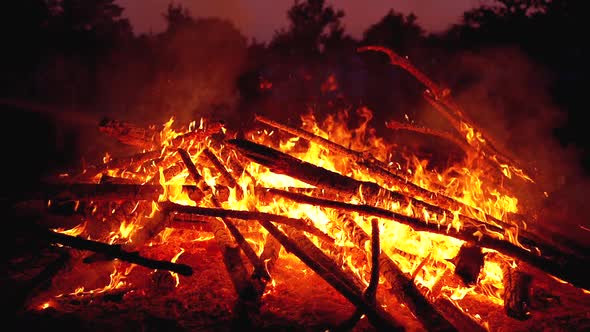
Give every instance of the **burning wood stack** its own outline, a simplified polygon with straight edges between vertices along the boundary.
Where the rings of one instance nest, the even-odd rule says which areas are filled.
[[[299,260],[355,307],[348,318],[324,328],[351,330],[364,319],[378,330],[407,330],[410,324],[395,312],[407,310],[420,327],[430,331],[485,330],[491,326],[473,304],[484,303],[501,308],[507,320],[529,320],[537,307],[552,305],[555,296],[533,284],[536,275],[584,293],[590,286],[583,267],[590,261],[583,251],[535,231],[526,215],[519,214],[518,200],[507,189],[496,185],[498,177],[534,185],[535,175],[522,166],[469,119],[446,90],[438,86],[405,59],[382,47],[365,47],[358,51],[385,51],[393,64],[403,67],[426,86],[424,96],[457,130],[455,134],[390,122],[386,125],[393,130],[410,130],[447,139],[464,152],[464,162],[441,173],[426,170],[418,159],[397,153],[369,129],[370,110],[358,110],[363,123],[352,129],[331,116],[321,125],[310,115],[303,116],[300,129],[262,116],[255,117],[260,126],[240,136],[224,125],[203,120],[184,131],[172,130],[173,120],[161,127],[142,128],[126,122],[105,120],[99,130],[138,150],[135,155],[112,158],[108,154],[102,164],[88,167],[78,174],[63,174],[34,189],[15,194],[18,202],[43,201],[49,211],[66,210],[79,218],[75,227],[46,228],[41,225],[35,230],[53,244],[92,253],[84,257],[85,263],[115,260],[152,269],[152,280],[162,292],[173,292],[181,275],[190,279],[194,272],[190,264],[177,262],[190,244],[202,237],[214,240],[237,298],[231,311],[234,326],[257,326],[261,305],[274,286],[278,260]],[[149,257],[139,253],[160,243],[175,243],[182,249],[165,259]],[[116,290],[129,269],[114,270],[108,289]],[[190,237],[174,237],[177,230],[189,230]],[[63,262],[52,269],[56,272],[65,266]],[[393,298],[398,306],[384,305]],[[59,308],[60,296],[51,302]],[[463,301],[471,297],[470,308]]]

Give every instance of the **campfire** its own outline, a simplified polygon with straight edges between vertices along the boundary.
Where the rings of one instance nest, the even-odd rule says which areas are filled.
[[[450,91],[433,82],[406,59],[383,47],[369,46],[358,51],[386,53],[393,65],[402,67],[425,86],[424,97],[456,131],[449,132],[393,121],[386,122],[387,129],[434,137],[454,147],[454,161],[423,160],[408,147],[393,145],[372,127],[372,112],[368,108],[344,109],[320,121],[312,111],[301,115],[299,127],[257,114],[255,128],[227,128],[223,123],[201,118],[179,129],[173,118],[165,124],[143,128],[133,123],[108,119],[99,124],[100,131],[137,151],[124,157],[106,152],[102,163],[52,177],[37,187],[15,192],[15,212],[35,210],[42,216],[31,231],[48,244],[38,253],[45,265],[16,277],[31,285],[22,313],[54,317],[73,316],[91,323],[118,316],[104,326],[143,330],[141,323],[183,330],[276,329],[462,331],[554,329],[564,325],[576,328],[589,327],[590,285],[583,268],[590,262],[584,249],[539,229],[519,194],[543,195],[536,182],[536,173],[500,147],[486,131],[475,124],[453,99]],[[435,161],[444,167],[427,167]]]

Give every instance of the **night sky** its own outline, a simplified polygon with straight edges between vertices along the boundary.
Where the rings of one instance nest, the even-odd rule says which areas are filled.
[[[429,32],[435,32],[443,30],[460,19],[463,12],[482,3],[482,0],[454,0],[450,1],[432,0],[333,0],[326,3],[345,11],[345,15],[343,22],[348,33],[356,38],[362,37],[362,33],[371,25],[378,22],[390,9],[406,14],[413,13],[418,17],[418,23]],[[189,10],[193,17],[208,17],[213,16],[230,19],[239,28],[246,37],[265,42],[270,40],[275,31],[288,26],[286,15],[287,10],[293,5],[294,0],[220,0],[216,1],[196,0],[175,0],[174,4],[180,4]],[[152,32],[157,33],[163,30],[165,25],[162,15],[171,0],[118,0],[119,4],[126,9],[124,15],[129,18],[137,34]]]

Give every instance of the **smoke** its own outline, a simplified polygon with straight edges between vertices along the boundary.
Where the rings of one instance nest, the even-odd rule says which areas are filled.
[[[486,49],[476,53],[459,53],[442,70],[442,80],[452,88],[454,98],[476,124],[483,128],[490,137],[519,162],[535,172],[536,177],[531,196],[523,197],[523,203],[533,207],[539,226],[561,233],[583,243],[588,243],[585,229],[589,225],[590,215],[585,205],[585,196],[590,193],[590,179],[581,162],[581,149],[573,146],[564,146],[556,137],[555,130],[563,126],[567,118],[567,111],[558,108],[551,98],[550,88],[551,78],[541,65],[534,63],[518,49],[514,48]],[[544,192],[548,195],[538,195],[534,192]],[[432,119],[432,112],[425,116]]]
[[[243,68],[247,46],[245,37],[229,22],[217,19],[198,19],[194,25],[185,27],[171,33],[164,33],[153,47],[154,56],[148,60],[145,68],[150,74],[146,82],[137,87],[141,93],[137,94],[130,110],[132,120],[143,123],[162,124],[172,116],[179,125],[186,125],[193,120],[198,122],[201,117],[209,117],[227,121],[232,118],[238,98],[236,82]]]
[[[246,39],[231,23],[217,19],[196,19],[194,24],[173,32],[165,32],[157,35],[134,38],[105,55],[63,54],[56,51],[47,56],[35,71],[35,95],[21,100],[5,100],[2,107],[12,117],[16,119],[13,125],[29,135],[45,138],[24,144],[27,139],[14,149],[15,156],[23,157],[22,162],[32,167],[27,171],[15,164],[11,164],[11,171],[25,178],[29,177],[33,183],[42,175],[53,175],[70,170],[76,172],[86,165],[99,164],[107,151],[113,157],[130,155],[139,152],[98,131],[101,119],[110,118],[146,127],[152,125],[159,128],[173,117],[175,128],[186,129],[192,121],[199,122],[201,118],[228,121],[239,121],[236,106],[239,100],[237,78],[242,73],[247,51]]]

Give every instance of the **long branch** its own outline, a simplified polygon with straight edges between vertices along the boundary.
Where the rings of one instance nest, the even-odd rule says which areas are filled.
[[[323,252],[312,244],[311,241],[306,241],[300,245],[280,230],[269,221],[264,219],[258,221],[271,235],[282,244],[288,252],[292,253],[308,266],[358,308],[364,312],[374,326],[383,329],[390,331],[404,331],[403,325],[396,321],[386,312],[379,307],[368,302],[363,296],[361,291],[352,282],[347,282],[340,267],[335,264],[328,264],[330,258],[322,259],[322,263],[317,261],[323,257]],[[316,250],[310,251],[315,247]]]
[[[304,231],[332,244],[335,240],[327,234],[315,227],[311,221],[303,219],[292,218],[275,214],[255,211],[235,210],[189,206],[168,202],[164,202],[159,205],[169,212],[184,213],[211,217],[230,218],[248,220],[266,220],[286,225]]]
[[[264,273],[266,271],[262,262],[236,226],[230,218],[220,218],[223,223],[219,223],[219,220],[213,218],[211,221],[214,232],[214,234],[223,233],[225,232],[224,224],[225,225],[245,254],[258,273],[266,279],[271,278]],[[178,149],[178,151],[189,172],[199,188],[206,188],[211,194],[209,200],[215,208],[221,208],[221,204],[213,193],[212,190],[200,174],[187,151],[183,149]]]
[[[482,232],[476,233],[473,229],[447,230],[434,223],[427,223],[417,218],[411,217],[377,207],[366,205],[360,205],[322,199],[299,194],[285,192],[275,189],[270,189],[271,192],[304,204],[310,204],[316,206],[320,206],[354,212],[367,216],[379,217],[391,220],[408,225],[417,231],[422,231],[449,236],[455,238],[466,241],[472,241],[477,243],[481,246],[496,250],[499,252],[526,262],[547,273],[555,276],[571,283],[576,286],[588,289],[590,284],[583,271],[583,267],[587,264],[578,260],[552,260],[535,254],[511,243],[500,239],[491,237]]]
[[[466,113],[453,100],[450,95],[450,90],[442,87],[437,84],[421,71],[417,68],[407,59],[397,54],[392,50],[386,47],[370,45],[358,48],[357,52],[374,51],[384,52],[389,58],[391,64],[401,67],[413,76],[426,87],[427,91],[426,96],[432,96],[433,101],[441,103],[444,107],[436,108],[453,126],[459,133],[463,134],[469,144],[476,147],[476,150],[482,149],[485,156],[496,163],[508,178],[514,173],[524,180],[534,182],[531,177],[532,173],[526,171],[506,152],[499,149],[498,144],[493,141],[489,135],[485,134],[483,130],[467,117]],[[507,173],[504,165],[508,167],[511,172]]]
[[[112,245],[69,235],[48,230],[44,232],[50,242],[82,250],[88,250],[103,254],[108,257],[114,259],[118,259],[143,266],[154,269],[158,269],[167,270],[178,273],[182,275],[189,276],[193,274],[193,270],[189,265],[173,263],[168,261],[156,260],[140,256],[138,252],[129,252],[121,249],[120,245]]]

